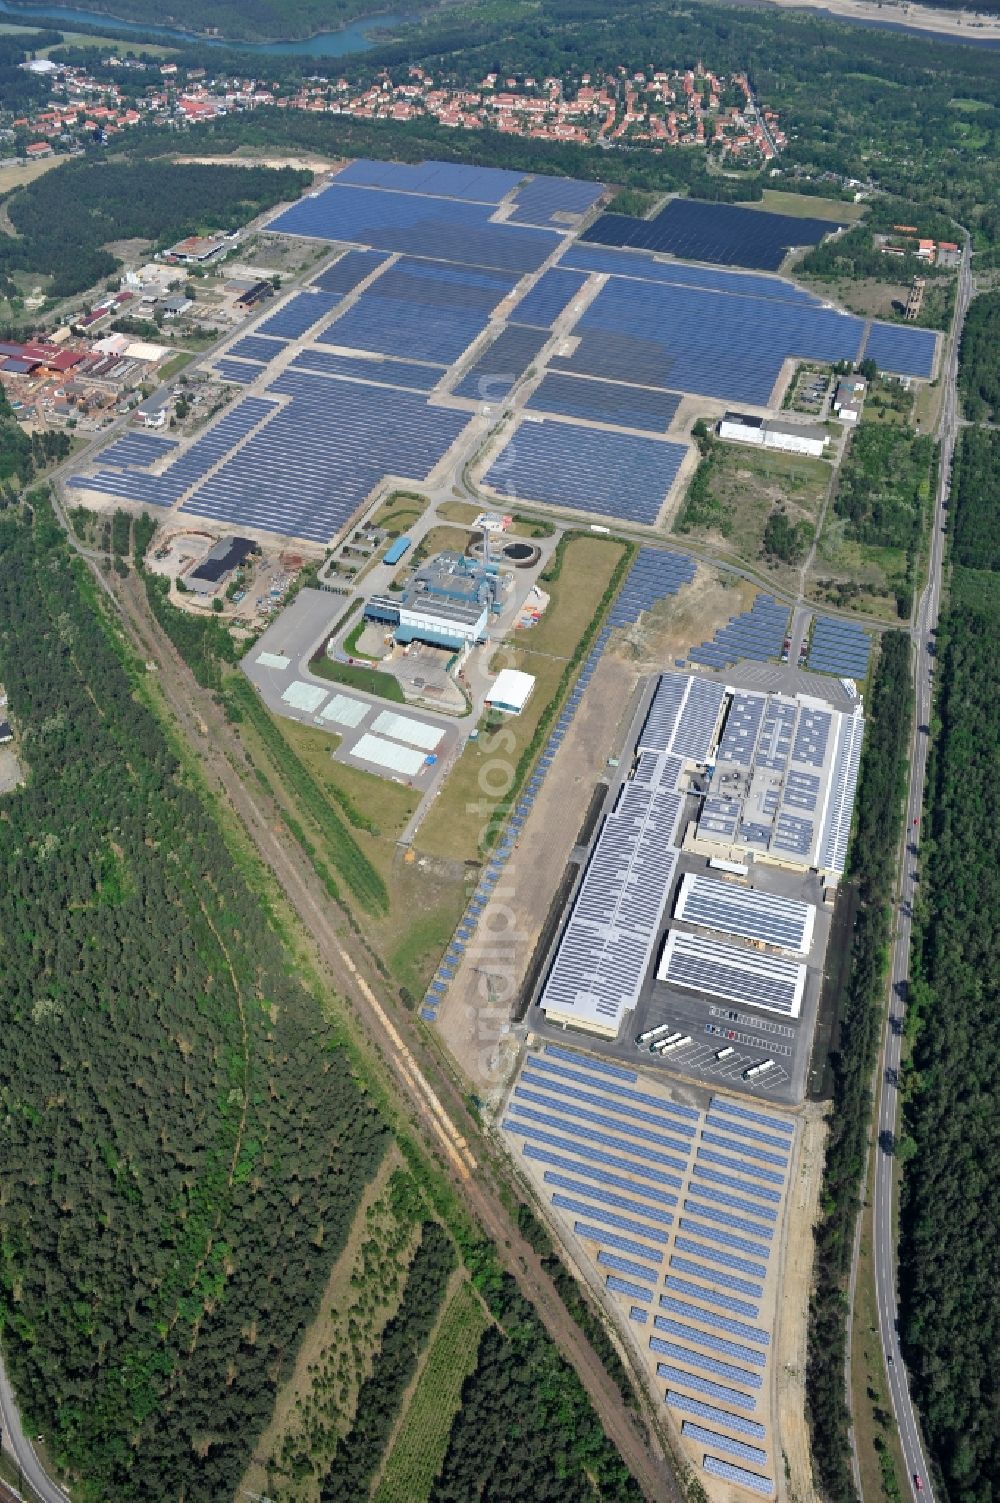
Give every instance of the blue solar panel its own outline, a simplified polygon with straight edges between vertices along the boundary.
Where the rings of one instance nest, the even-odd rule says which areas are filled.
[[[696,1127],[688,1125],[693,1118],[696,1123],[697,1115],[693,1110],[622,1084],[614,1083],[595,1077],[593,1063],[578,1056],[571,1059],[576,1069],[553,1063],[550,1057],[535,1057],[528,1061],[533,1068],[547,1072],[561,1079],[587,1086],[594,1090],[602,1090],[635,1104],[651,1108],[656,1112],[665,1114],[670,1120],[666,1125],[688,1137],[694,1137]],[[659,1119],[644,1112],[631,1112],[649,1123],[656,1123]],[[546,1056],[552,1056],[556,1051],[546,1048]],[[615,1103],[607,1101],[609,1108],[615,1107]],[[637,1077],[633,1074],[628,1077],[634,1082]],[[685,1119],[678,1123],[677,1118]]]
[[[735,1439],[722,1433],[705,1428],[685,1419],[682,1423],[682,1434],[694,1441],[739,1457],[744,1460],[760,1465],[765,1465],[767,1458],[766,1451]]]
[[[811,303],[727,293],[710,289],[612,276],[585,310],[572,331],[579,342],[571,355],[552,359],[552,369],[715,397],[719,399],[767,405],[784,360],[794,357],[827,361],[856,358],[864,327],[862,319]]]
[[[521,1078],[529,1085],[560,1092],[559,1096],[543,1095],[520,1085],[514,1090],[516,1095],[582,1120],[636,1137],[670,1150],[684,1152],[690,1147],[686,1143],[665,1137],[631,1121],[623,1121],[598,1114],[588,1109],[593,1105],[604,1106],[628,1116],[642,1118],[643,1114],[631,1108],[619,1107],[617,1103],[604,1103],[575,1088],[544,1080],[526,1071]],[[671,1124],[659,1124],[669,1128]]]
[[[256,364],[241,360],[234,360],[219,356],[214,363],[223,380],[249,386],[264,370],[263,364]]]
[[[656,1354],[669,1357],[676,1361],[680,1361],[705,1372],[709,1372],[734,1382],[744,1383],[748,1388],[758,1390],[764,1385],[761,1373],[748,1371],[737,1366],[700,1353],[678,1344],[652,1335],[649,1339],[649,1347]]]
[[[316,198],[307,197],[277,216],[267,227],[274,232],[301,235],[436,259],[445,251],[452,262],[466,265],[500,268],[521,273],[537,269],[556,247],[559,239],[552,232],[513,225],[489,223],[492,206],[335,184],[320,192]]]
[[[671,1267],[685,1273],[698,1277],[727,1289],[746,1294],[757,1300],[762,1298],[763,1288],[760,1283],[749,1281],[691,1258],[673,1254],[670,1260]],[[695,1244],[690,1244],[694,1251],[701,1253],[706,1250]]]
[[[496,205],[523,180],[523,175],[517,171],[428,160],[418,164],[411,164],[377,160],[360,159],[346,165],[337,176],[337,182],[357,186],[364,186],[415,194],[436,196]]]
[[[656,1148],[649,1148],[623,1138],[617,1138],[611,1133],[598,1132],[590,1122],[584,1129],[571,1121],[566,1121],[560,1117],[553,1117],[552,1112],[535,1111],[534,1106],[524,1106],[517,1099],[510,1103],[510,1111],[546,1127],[555,1127],[565,1133],[584,1133],[587,1142],[599,1142],[607,1148],[614,1148],[620,1153],[635,1154],[636,1159],[644,1159],[651,1163],[661,1163],[673,1169],[686,1169],[686,1160],[673,1157],[667,1153],[657,1153]],[[545,1104],[555,1106],[556,1111],[566,1111],[561,1102],[549,1102]],[[524,1094],[521,1087],[514,1087],[514,1097]],[[612,1123],[621,1133],[624,1129],[617,1123]]]
[[[753,1122],[769,1127],[772,1131],[784,1133],[790,1138],[794,1132],[794,1123],[737,1105],[722,1097],[713,1097],[711,1103],[711,1111],[736,1117],[744,1121]]]
[[[760,1238],[772,1238],[774,1226],[764,1225],[749,1219],[696,1201],[684,1200],[684,1210],[720,1225],[751,1233]],[[692,1194],[696,1193],[697,1187],[693,1185],[689,1187]],[[740,1245],[737,1241],[729,1245]]]
[[[817,617],[813,631],[806,666],[812,670],[835,673],[839,676],[863,679],[867,676],[872,644],[870,634],[858,626],[832,618]]]
[[[672,1274],[664,1278],[667,1287],[679,1293],[686,1293],[692,1297],[715,1306],[752,1319],[758,1318],[759,1310],[757,1305],[736,1298],[717,1289],[704,1287]],[[671,1266],[677,1266],[674,1259]],[[703,1277],[701,1270],[695,1270]]]
[[[600,183],[554,177],[535,177],[523,183],[514,196],[514,206],[509,217],[512,222],[537,225],[549,228],[562,228],[573,223],[596,204],[604,190]]]
[[[309,329],[331,313],[340,301],[336,296],[323,292],[303,291],[296,294],[255,328],[256,335],[273,335],[288,339],[301,337]]]
[[[502,400],[535,359],[548,337],[545,332],[515,325],[507,326],[477,359],[454,390],[456,396],[487,402]]]
[[[665,433],[680,404],[680,397],[671,393],[549,371],[529,397],[526,405],[532,409],[657,433]]]
[[[744,1160],[735,1160],[714,1150],[699,1147],[696,1151],[696,1157],[701,1160],[744,1175],[753,1176],[779,1186],[784,1185],[784,1176],[765,1169],[757,1165]],[[746,1183],[747,1192],[765,1195],[764,1191],[752,1183]],[[693,1173],[698,1174],[702,1172],[697,1164]],[[780,1196],[775,1196],[774,1200],[780,1200]]]
[[[872,325],[865,347],[865,356],[875,361],[880,370],[911,376],[930,378],[933,368],[937,337],[931,330],[877,323]]]
[[[605,1280],[606,1288],[612,1292],[625,1295],[633,1299],[639,1299],[649,1303],[652,1299],[652,1291],[633,1284],[613,1275],[608,1275]]]
[[[429,392],[444,376],[444,367],[381,357],[370,358],[341,355],[325,350],[306,348],[291,361],[291,369],[310,371],[342,378]]]
[[[560,267],[546,269],[509,315],[512,323],[550,329],[569,304],[578,294],[587,281],[586,275],[566,270]]]
[[[591,1161],[627,1171],[639,1177],[680,1189],[682,1182],[680,1175],[652,1168],[646,1161],[633,1163],[631,1159],[613,1155],[593,1146],[594,1142],[608,1143],[642,1159],[651,1158],[656,1162],[674,1164],[679,1171],[685,1167],[683,1160],[650,1153],[629,1143],[587,1130],[584,1141],[573,1141],[571,1137],[564,1137],[532,1125],[534,1121],[551,1123],[570,1135],[579,1131],[574,1124],[560,1121],[549,1116],[512,1103],[510,1109],[518,1119],[507,1118],[505,1124],[510,1130],[538,1142],[542,1142]],[[532,1122],[523,1121],[519,1118],[530,1118]]]
[[[787,1166],[788,1159],[786,1155],[771,1153],[750,1143],[745,1143],[716,1132],[704,1129],[702,1133],[702,1141],[715,1146],[744,1153],[770,1164]]]
[[[658,1315],[654,1322],[657,1329],[713,1351],[717,1351],[735,1358],[742,1362],[747,1361],[758,1367],[764,1367],[767,1360],[766,1352],[717,1335],[699,1330],[683,1322]],[[687,1313],[699,1317],[701,1312],[689,1309]]]
[[[712,1202],[748,1212],[752,1216],[764,1218],[773,1223],[777,1217],[777,1211],[769,1206],[749,1204],[747,1195],[737,1196],[692,1179],[689,1192]],[[759,1226],[755,1228],[762,1233],[770,1234],[770,1230]]]
[[[690,1413],[718,1424],[725,1424],[729,1429],[761,1439],[765,1438],[765,1427],[757,1421],[750,1420],[741,1415],[734,1415],[718,1408],[668,1389],[664,1401],[674,1408],[686,1413]]]
[[[669,1234],[656,1228],[649,1227],[617,1212],[602,1209],[569,1195],[559,1192],[552,1195],[552,1204],[557,1208],[571,1211],[578,1215],[652,1241],[665,1245],[669,1239]],[[649,1249],[648,1257],[661,1259],[662,1253],[658,1254],[656,1249]]]
[[[686,445],[596,430],[547,420],[536,422],[522,420],[484,478],[501,496],[569,507],[576,510],[653,525],[687,453]]]
[[[768,1331],[722,1315],[714,1310],[706,1310],[671,1295],[659,1295],[660,1306],[677,1314],[696,1319],[703,1325],[710,1325],[765,1347],[770,1346],[771,1337]],[[702,1291],[691,1285],[684,1285],[684,1281],[668,1278],[667,1284],[680,1284],[689,1289],[694,1289],[700,1299],[719,1299],[710,1291]]]
[[[686,1388],[729,1403],[752,1412],[756,1409],[756,1400],[754,1396],[687,1372],[671,1365],[660,1362],[657,1366],[657,1375],[666,1380],[677,1388]]]
[[[609,1247],[621,1253],[642,1257],[663,1257],[662,1252],[658,1254],[655,1250],[618,1234],[609,1232],[577,1219],[574,1223],[574,1232],[580,1237]]]
[[[766,1278],[767,1270],[765,1265],[748,1258],[743,1258],[712,1246],[708,1246],[701,1242],[695,1242],[691,1237],[678,1235],[674,1244],[682,1253],[690,1253],[728,1268],[734,1269],[760,1280]],[[709,1238],[709,1230],[696,1226],[687,1227],[699,1237]],[[715,1234],[717,1240],[721,1240],[721,1234]]]
[[[710,1475],[772,1498],[775,1492],[775,1487],[772,1479],[749,1472],[745,1469],[715,1457],[707,1453],[703,1459],[704,1470]]]
[[[622,1175],[617,1175],[600,1168],[582,1165],[542,1147],[527,1142],[523,1148],[524,1156],[571,1172],[601,1184],[630,1190],[634,1194],[639,1194],[662,1205],[676,1206],[678,1198],[674,1194],[644,1185],[639,1185]]]
[[[671,1225],[674,1219],[672,1214],[658,1206],[648,1206],[613,1191],[589,1184],[554,1169],[545,1169],[543,1176],[545,1183],[586,1197],[598,1203],[625,1210],[634,1215],[643,1216],[662,1225]],[[633,1187],[635,1193],[641,1193],[638,1187]]]
[[[706,1125],[739,1135],[738,1136],[769,1147],[782,1148],[787,1147],[787,1139],[780,1139],[770,1134],[763,1133],[742,1120],[735,1120],[725,1115],[716,1114],[711,1106],[706,1121]],[[787,1164],[787,1156],[781,1154],[781,1161]]]
[[[424,480],[467,423],[466,415],[431,407],[421,394],[370,387],[287,370],[270,389],[295,399],[240,447],[185,504],[183,511],[325,543],[345,523],[387,472],[400,473]]]
[[[833,221],[773,213],[729,204],[712,203],[686,198],[673,198],[650,220],[612,213],[603,214],[581,237],[584,242],[665,252],[684,259],[762,269],[777,270],[791,247],[813,246],[838,227]]]
[[[807,290],[779,277],[744,273],[652,259],[647,253],[631,249],[613,249],[577,241],[570,246],[560,260],[560,266],[575,268],[585,272],[594,272],[655,282],[792,302],[805,306],[822,307],[822,299]]]
[[[178,447],[176,441],[141,433],[129,433],[117,440],[99,454],[98,459],[99,463],[146,469],[165,457]]]
[[[656,1284],[659,1277],[657,1270],[652,1267],[634,1262],[612,1253],[601,1251],[598,1255],[598,1262],[620,1273],[626,1274],[631,1278]]]
[[[229,356],[268,363],[286,348],[287,341],[254,334],[250,334],[240,338],[225,354]]]
[[[640,1308],[633,1305],[629,1311],[629,1319],[641,1324],[645,1324],[648,1318],[648,1313]]]
[[[351,250],[340,256],[336,262],[324,270],[312,280],[312,285],[323,291],[343,296],[351,292],[363,281],[387,261],[388,257],[372,251]]]

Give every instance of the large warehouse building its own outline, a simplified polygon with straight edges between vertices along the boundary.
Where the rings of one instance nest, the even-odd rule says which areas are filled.
[[[842,873],[851,823],[864,721],[860,706],[849,716],[816,699],[734,691],[722,683],[677,673],[662,674],[635,745],[635,760],[595,841],[538,1002],[549,1020],[615,1038],[650,974],[678,874],[674,920],[685,928],[669,928],[658,971],[659,980],[712,997],[797,1018],[801,1008],[816,911],[810,903],[679,868],[696,853],[744,875],[750,868],[732,859],[737,853],[772,866],[791,867],[835,883]]]

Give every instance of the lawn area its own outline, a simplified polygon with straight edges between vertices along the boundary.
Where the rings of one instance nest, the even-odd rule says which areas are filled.
[[[425,1503],[443,1461],[454,1417],[458,1410],[463,1382],[475,1367],[480,1339],[489,1321],[481,1300],[469,1283],[463,1282],[445,1311],[401,1423],[374,1498],[374,1503]]]
[[[470,540],[469,529],[456,526],[440,525],[430,529],[414,551],[411,562],[414,567],[423,561],[443,551],[454,551],[463,554]]]
[[[907,573],[906,555],[902,549],[878,548],[858,542],[847,536],[847,522],[836,516],[831,508],[828,513],[806,589],[807,596],[821,603],[856,609],[894,621],[899,620],[895,603],[895,584],[905,585]]]
[[[410,493],[396,492],[389,496],[372,517],[372,524],[394,535],[400,535],[420,519],[427,507],[427,500]]]
[[[159,372],[161,382],[168,382],[178,375],[195,357],[194,353],[183,351],[172,356],[164,365]]]
[[[440,504],[437,508],[437,515],[441,520],[457,523],[464,526],[470,526],[483,509],[468,503],[456,500],[451,500]]]
[[[333,803],[347,813],[356,841],[385,877],[391,868],[396,840],[419,802],[420,792],[335,760],[332,755],[341,738],[281,716],[278,721],[282,734]],[[372,832],[356,823],[358,819],[371,822],[376,828]]]
[[[323,654],[316,657],[310,664],[311,670],[318,676],[327,680],[351,686],[363,692],[400,704],[405,703],[405,696],[397,678],[380,671],[355,665],[334,662]]]
[[[545,586],[552,598],[540,625],[507,641],[494,655],[494,666],[520,666],[536,675],[535,689],[523,713],[507,720],[498,728],[489,729],[484,719],[478,740],[469,740],[431,810],[416,834],[416,846],[422,851],[435,857],[472,862],[483,855],[482,836],[491,811],[514,798],[525,769],[518,776],[518,763],[530,747],[544,716],[559,694],[562,677],[588,629],[596,625],[602,599],[626,550],[622,543],[582,536],[566,543],[559,578]]]
[[[741,207],[755,208],[794,217],[823,219],[834,222],[853,223],[862,218],[866,210],[866,205],[846,202],[830,198],[816,197],[775,189],[764,189],[762,201],[747,203]]]
[[[6,194],[35,180],[54,168],[64,164],[70,159],[64,155],[57,155],[38,161],[20,163],[0,169],[0,193]]]
[[[759,566],[763,561],[787,572],[803,558],[812,539],[802,530],[799,545],[783,566],[764,552],[764,530],[773,512],[783,510],[791,526],[815,527],[833,472],[827,461],[716,441],[712,446],[710,462],[703,461],[706,491],[695,500],[691,490],[679,509],[674,526],[675,534],[706,541],[742,561]]]

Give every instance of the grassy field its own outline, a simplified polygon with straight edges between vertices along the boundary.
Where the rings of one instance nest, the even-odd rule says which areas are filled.
[[[429,815],[417,831],[416,846],[434,857],[472,862],[482,855],[481,838],[484,824],[495,804],[512,796],[516,764],[531,742],[541,718],[553,698],[571,656],[591,623],[623,553],[623,544],[585,536],[568,542],[559,579],[544,587],[551,592],[550,604],[541,623],[527,633],[516,633],[494,657],[498,667],[522,663],[538,676],[534,691],[523,713],[508,720],[496,731],[488,730],[467,744]]]
[[[46,57],[59,46],[98,48],[105,52],[133,52],[138,55],[144,53],[161,57],[175,53],[176,49],[161,44],[140,43],[123,36],[100,36],[82,32],[68,31],[58,26],[62,39],[60,43],[40,49],[37,55]],[[13,35],[28,31],[35,32],[43,28],[42,23],[20,24],[5,22],[0,25],[0,33]],[[57,16],[57,8],[53,6],[53,17]]]
[[[437,508],[437,516],[444,521],[454,522],[464,526],[470,526],[482,509],[469,503],[456,500],[452,500],[440,504]]]
[[[195,357],[194,353],[183,351],[171,357],[160,370],[159,375],[162,382],[166,382],[172,379],[180,373]]]
[[[414,564],[443,551],[454,551],[463,553],[470,540],[470,534],[467,528],[441,524],[430,529],[415,550],[411,560]]]
[[[906,577],[906,559],[903,550],[866,546],[846,536],[846,523],[835,515],[831,506],[828,512],[807,586],[807,594],[816,601],[857,609],[895,622],[898,618],[895,603],[894,582]],[[842,597],[842,587],[846,584],[851,598]]]
[[[763,452],[744,445],[715,444],[709,482],[709,507],[705,520],[685,530],[683,536],[708,542],[744,562],[758,565],[765,560],[762,544],[766,522],[774,509],[783,508],[791,524],[805,523],[815,526],[833,473],[829,462],[771,451]],[[777,566],[779,571],[796,568],[794,564]],[[685,515],[682,504],[676,522]]]
[[[374,1503],[425,1503],[443,1460],[453,1420],[459,1406],[462,1385],[475,1366],[480,1337],[490,1322],[482,1303],[471,1284],[463,1283],[447,1306],[390,1452],[380,1484],[374,1494]]]
[[[54,168],[63,164],[69,159],[64,156],[54,156],[38,161],[26,162],[0,169],[0,193],[8,193],[33,181]]]
[[[395,703],[405,704],[405,695],[397,679],[391,675],[377,670],[335,662],[322,654],[310,664],[311,670],[318,676],[327,680],[351,686],[365,693],[377,696]]]
[[[855,204],[829,198],[815,197],[774,189],[764,189],[760,203],[752,202],[742,206],[796,217],[821,219],[836,222],[853,223],[862,218],[866,210],[866,204]]]
[[[427,507],[427,500],[408,493],[396,493],[388,497],[372,518],[373,525],[396,534],[404,533],[411,526],[420,519]]]

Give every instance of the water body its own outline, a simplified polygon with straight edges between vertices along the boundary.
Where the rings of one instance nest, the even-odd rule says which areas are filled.
[[[74,23],[100,28],[102,36],[119,36],[125,41],[136,35],[171,42],[195,43],[201,46],[226,48],[252,54],[273,56],[338,57],[367,50],[381,40],[377,33],[398,28],[415,18],[397,13],[362,18],[337,31],[320,33],[308,39],[257,43],[202,36],[176,28],[131,22],[94,11],[62,6],[39,7],[15,5],[8,0],[0,0],[0,15],[32,25],[42,22],[70,31]]]
[[[16,5],[9,0],[0,0],[0,14],[32,24],[42,21],[71,30],[73,22],[101,29],[102,35],[121,35],[123,41],[136,34],[155,36],[165,42],[185,42],[261,55],[333,58],[367,50],[379,43],[379,32],[396,29],[414,19],[413,15],[388,14],[360,19],[337,31],[321,33],[303,40],[254,43],[202,36],[176,28],[146,25],[122,20],[99,12],[61,6],[48,8]],[[962,46],[995,49],[1000,48],[1000,40],[932,31],[887,19],[835,15],[822,8],[797,13],[814,14],[843,25],[903,33],[928,40]],[[728,0],[728,3],[768,5],[768,0]]]

